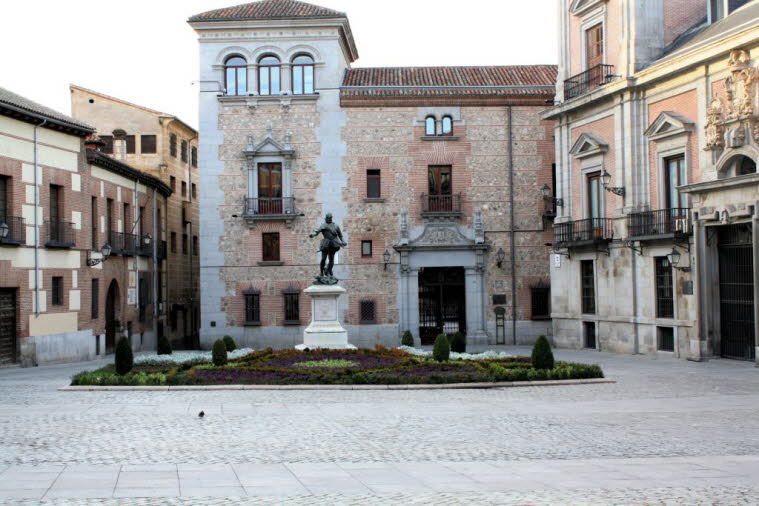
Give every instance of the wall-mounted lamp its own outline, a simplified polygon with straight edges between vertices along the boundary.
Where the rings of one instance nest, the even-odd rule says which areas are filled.
[[[102,257],[98,259],[94,259],[88,258],[86,262],[88,266],[92,267],[97,265],[105,261],[110,255],[112,250],[110,245],[108,243],[104,243],[100,250],[102,255]]]
[[[0,223],[0,239],[4,239],[8,237],[9,231],[9,227],[7,223],[3,221],[3,222]]]
[[[384,270],[387,270],[387,266],[390,261],[391,257],[391,253],[387,250],[385,250],[385,251],[383,254]]]
[[[506,252],[501,248],[500,247],[496,254],[496,259],[497,267],[500,268],[502,267],[502,264],[505,258]]]
[[[143,242],[145,246],[149,246],[151,244],[152,238],[151,234],[148,233],[144,236],[143,241]]]
[[[690,266],[685,266],[681,267],[679,265],[681,258],[681,254],[677,249],[673,248],[672,252],[667,255],[667,258],[671,266],[675,269],[685,272],[690,272]]]
[[[604,169],[601,174],[601,178],[604,189],[616,195],[621,196],[625,195],[625,187],[613,187],[609,186],[611,181],[612,176]]]
[[[545,184],[541,190],[542,196],[544,201],[550,202],[559,207],[563,207],[564,204],[563,199],[554,197],[551,194],[551,189],[549,185]]]

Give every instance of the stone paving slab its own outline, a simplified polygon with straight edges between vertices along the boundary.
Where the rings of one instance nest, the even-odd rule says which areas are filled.
[[[593,352],[557,350],[556,359],[599,364],[616,383],[515,388],[404,390],[229,390],[58,392],[75,371],[101,366],[104,362],[0,371],[0,504],[145,504],[504,504],[618,504],[662,502],[668,504],[759,504],[759,369],[742,363],[721,360],[699,363]],[[515,354],[530,353],[522,347]]]

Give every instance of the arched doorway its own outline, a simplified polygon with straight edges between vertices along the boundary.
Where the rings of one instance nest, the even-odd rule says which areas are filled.
[[[110,285],[107,294],[105,307],[106,329],[106,353],[113,353],[115,349],[117,329],[120,327],[119,319],[120,297],[118,284],[114,279]]]

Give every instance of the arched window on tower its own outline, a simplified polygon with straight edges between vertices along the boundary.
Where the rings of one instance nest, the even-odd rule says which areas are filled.
[[[225,86],[227,95],[247,95],[247,63],[245,59],[240,56],[235,55],[228,58],[225,62]]]
[[[436,120],[434,116],[427,116],[425,120],[425,136],[432,136],[436,135]]]
[[[292,90],[293,94],[313,94],[315,91],[314,76],[314,61],[312,57],[308,55],[303,54],[295,57],[292,62]]]
[[[452,118],[449,116],[444,116],[442,119],[442,135],[449,136],[453,134],[453,127]]]
[[[266,55],[258,60],[259,67],[258,71],[259,81],[259,95],[279,95],[281,90],[281,70],[280,61],[275,55]]]

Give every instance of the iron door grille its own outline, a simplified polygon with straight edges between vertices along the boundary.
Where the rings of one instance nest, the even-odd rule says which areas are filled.
[[[581,280],[582,302],[582,314],[595,314],[596,310],[595,303],[594,267],[592,260],[583,260],[581,263]]]
[[[15,361],[16,351],[16,314],[15,291],[2,289],[0,292],[0,364],[11,363]]]
[[[376,323],[376,308],[375,301],[371,300],[364,300],[360,302],[360,324],[371,324]]]
[[[284,299],[284,324],[289,325],[300,325],[299,304],[299,292],[297,289],[290,287],[283,293]]]
[[[719,227],[719,270],[721,353],[722,357],[744,360],[755,360],[754,288],[754,273],[752,243],[752,227],[750,223]]]
[[[244,293],[245,305],[245,325],[260,325],[260,292],[251,290]]]
[[[656,296],[656,316],[659,318],[674,318],[674,306],[673,285],[672,268],[667,257],[664,257],[658,257],[654,258],[655,264]]]

